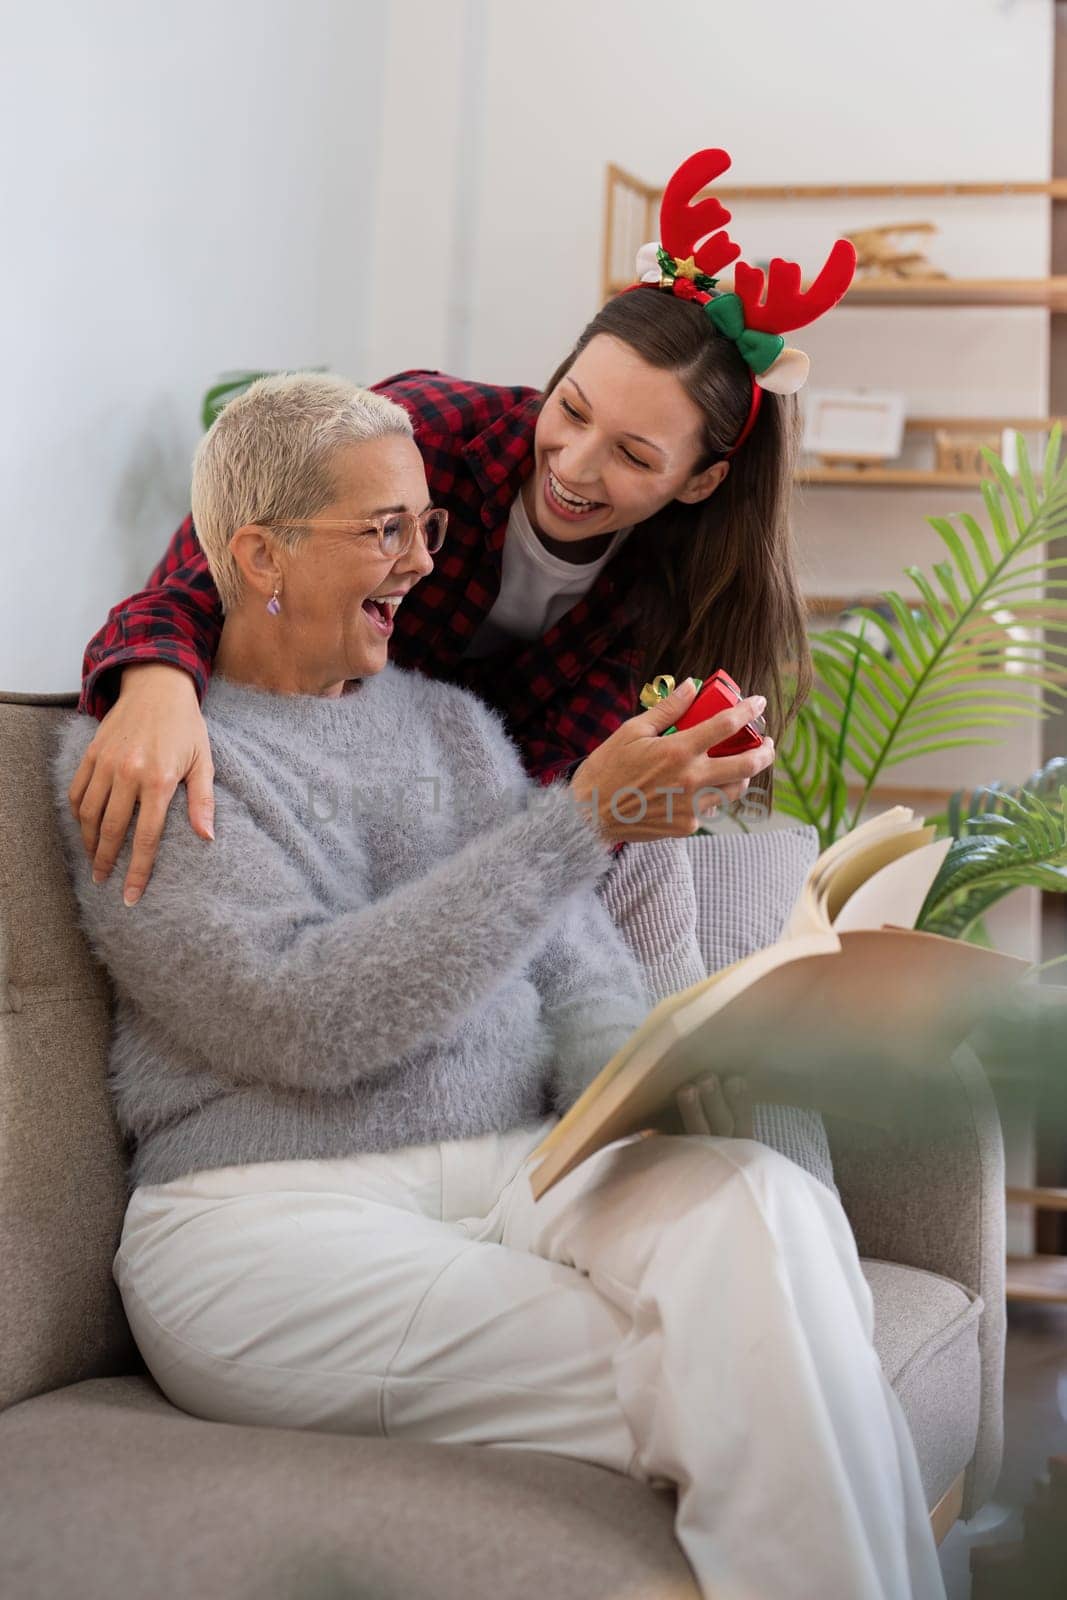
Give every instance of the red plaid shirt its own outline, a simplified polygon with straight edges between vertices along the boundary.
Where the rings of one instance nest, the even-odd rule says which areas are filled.
[[[430,371],[407,371],[373,386],[410,412],[434,503],[449,510],[449,531],[432,573],[413,586],[395,620],[389,655],[400,665],[468,687],[501,712],[531,774],[546,783],[576,764],[637,710],[637,657],[633,642],[634,606],[630,596],[640,541],[630,540],[600,572],[591,589],[542,637],[484,658],[462,661],[463,650],[497,599],[501,581],[502,553],[511,506],[533,465],[533,436],[541,397],[535,390],[475,384]],[[86,649],[80,709],[101,718],[119,693],[119,669],[132,662],[167,662],[187,670],[203,697],[223,622],[217,593],[190,516],[182,523],[143,591],[118,604]]]

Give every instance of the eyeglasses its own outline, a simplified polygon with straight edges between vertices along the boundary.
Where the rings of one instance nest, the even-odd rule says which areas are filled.
[[[421,531],[428,553],[433,554],[440,550],[443,544],[448,521],[448,512],[440,508],[433,508],[420,514],[406,512],[390,514],[371,519],[356,520],[308,519],[269,519],[268,526],[290,528],[327,528],[347,531],[357,536],[375,531],[382,554],[388,559],[395,560],[407,553],[414,543],[416,528]]]

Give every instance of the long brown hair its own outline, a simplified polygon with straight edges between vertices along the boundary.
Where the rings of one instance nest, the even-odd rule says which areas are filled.
[[[765,392],[754,429],[731,462],[725,481],[705,500],[693,506],[673,501],[637,527],[630,540],[640,540],[636,598],[639,684],[667,670],[680,682],[687,676],[705,677],[721,666],[738,682],[744,694],[766,695],[768,732],[777,740],[811,686],[812,670],[789,515],[799,436],[796,399]],[[693,472],[723,460],[744,427],[750,409],[752,374],[732,342],[712,328],[699,306],[649,286],[611,298],[589,324],[543,391],[547,399],[587,344],[600,333],[622,340],[653,367],[673,371],[704,417],[705,454]],[[785,668],[793,681],[786,695]]]

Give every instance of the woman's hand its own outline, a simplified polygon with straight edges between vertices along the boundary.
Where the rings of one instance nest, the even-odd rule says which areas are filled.
[[[753,1138],[753,1106],[748,1080],[737,1075],[723,1081],[716,1075],[710,1074],[696,1082],[684,1086],[677,1092],[676,1103],[686,1134],[742,1138]]]
[[[762,714],[766,701],[761,697],[746,699],[694,727],[661,738],[691,704],[697,692],[693,680],[688,679],[657,705],[627,720],[585,760],[572,776],[571,789],[578,803],[592,807],[601,832],[608,842],[637,842],[665,837],[684,837],[696,834],[702,821],[715,813],[721,803],[736,801],[747,790],[751,778],[774,762],[774,742],[766,737],[758,749],[733,756],[709,758],[705,752]]]
[[[132,855],[124,886],[124,902],[131,906],[140,898],[150,878],[168,809],[179,782],[186,781],[189,819],[194,831],[204,839],[213,840],[213,768],[208,735],[192,679],[182,669],[155,663],[124,668],[119,699],[104,718],[75,775],[68,794],[71,811],[80,828],[85,849],[93,861],[93,881],[102,882],[110,875],[129,828],[135,805],[138,812]]]

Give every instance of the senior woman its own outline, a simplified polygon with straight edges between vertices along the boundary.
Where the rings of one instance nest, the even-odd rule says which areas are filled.
[[[216,842],[206,844],[171,807],[149,892],[127,907],[120,873],[97,885],[65,796],[96,722],[75,718],[55,760],[56,794],[84,922],[118,997],[110,1077],[120,1122],[132,1144],[132,1192],[113,1269],[134,1335],[159,1386],[178,1407],[210,1419],[553,1450],[678,1488],[677,1534],[705,1597],[925,1597],[943,1594],[913,1446],[871,1343],[872,1305],[845,1215],[830,1191],[784,1157],[750,1140],[683,1135],[624,1140],[595,1156],[535,1205],[527,1178],[530,1152],[644,1015],[638,971],[594,890],[614,858],[593,806],[569,785],[533,786],[495,714],[469,693],[386,663],[392,610],[427,572],[444,533],[404,409],[331,377],[265,379],[229,405],[199,446],[192,483],[196,522],[226,613],[216,670],[204,700],[217,770]],[[668,723],[649,711],[632,737],[655,738]],[[752,713],[748,704],[720,718],[722,736]],[[738,757],[737,784],[760,763]]]

